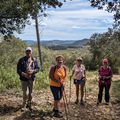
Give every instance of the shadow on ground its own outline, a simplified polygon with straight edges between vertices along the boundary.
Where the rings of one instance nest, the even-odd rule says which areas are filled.
[[[48,111],[46,112],[42,110],[31,110],[33,111],[28,111],[24,112],[19,116],[15,117],[14,120],[46,120],[46,117],[52,117],[51,114],[52,113]]]
[[[1,106],[0,104],[0,116],[3,116],[7,114],[11,114],[16,112],[20,110],[21,106],[19,104],[17,107],[11,106],[9,106],[5,104]]]

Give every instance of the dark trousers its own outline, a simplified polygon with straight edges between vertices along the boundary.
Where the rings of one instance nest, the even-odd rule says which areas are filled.
[[[102,83],[102,81],[99,85],[99,89],[98,100],[101,104],[102,101],[103,91],[105,88],[105,101],[108,102],[109,102],[110,98],[109,90],[110,90],[111,83],[107,84],[107,82]]]

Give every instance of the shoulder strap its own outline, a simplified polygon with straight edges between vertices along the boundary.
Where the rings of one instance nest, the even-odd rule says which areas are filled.
[[[49,74],[49,78],[53,80],[54,78],[54,74],[56,69],[56,65],[53,65],[50,70]]]
[[[111,67],[109,65],[108,68],[109,74],[112,74]]]
[[[55,73],[57,66],[56,65],[52,66],[54,67],[54,73]]]
[[[31,58],[33,59],[31,60],[36,61],[36,58],[34,57]]]
[[[67,73],[66,70],[66,66],[64,64],[63,66],[65,73],[65,77]]]
[[[57,66],[55,65],[53,66],[54,72],[55,73]],[[65,73],[66,76],[66,66],[64,64],[63,66]]]

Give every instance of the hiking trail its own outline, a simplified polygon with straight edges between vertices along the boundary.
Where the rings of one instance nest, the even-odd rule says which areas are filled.
[[[8,92],[0,93],[0,120],[66,120],[65,112],[63,118],[56,118],[51,116],[52,107],[53,101],[53,97],[51,93],[49,88],[45,90],[35,91],[33,91],[33,100],[32,107],[33,105],[33,110],[31,113],[29,110],[24,112],[21,112],[20,108],[22,103],[22,93],[16,92],[13,90],[9,90]],[[90,77],[87,79],[86,90],[87,88],[86,97],[85,106],[80,106],[82,105],[78,104],[77,105],[74,103],[76,98],[75,97],[75,88],[72,82],[72,86],[71,100],[69,103],[69,99],[67,99],[69,106],[69,111],[68,116],[69,120],[120,120],[120,101],[116,98],[113,95],[111,86],[111,101],[109,105],[105,105],[104,98],[102,104],[98,106],[96,104],[97,100],[98,88],[97,82],[93,79],[95,79],[94,77]],[[67,81],[65,89],[67,98],[69,98],[69,81]],[[114,75],[113,80],[114,81],[115,81],[119,80],[120,76],[118,75]],[[64,106],[63,101],[62,99],[61,108],[62,106],[62,110],[64,113]]]

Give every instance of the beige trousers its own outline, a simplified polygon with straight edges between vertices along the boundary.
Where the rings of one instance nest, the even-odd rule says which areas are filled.
[[[33,83],[33,81],[31,80],[27,80],[29,81],[21,81],[22,88],[23,94],[23,106],[27,105],[25,104],[30,104],[31,106],[32,97]]]

